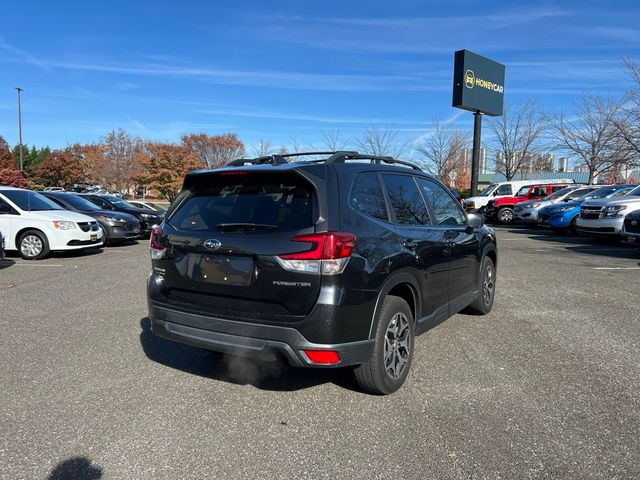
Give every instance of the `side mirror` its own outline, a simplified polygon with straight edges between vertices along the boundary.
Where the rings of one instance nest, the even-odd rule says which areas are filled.
[[[475,213],[468,213],[467,216],[468,221],[467,232],[470,233],[479,228],[484,224],[484,220],[483,216]]]

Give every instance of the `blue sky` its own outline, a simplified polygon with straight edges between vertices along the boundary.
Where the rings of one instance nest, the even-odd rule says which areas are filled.
[[[344,137],[352,138],[371,125],[398,130],[400,140],[412,141],[428,132],[432,119],[438,118],[457,128],[472,129],[472,114],[451,107],[453,51],[465,48],[506,64],[505,102],[517,105],[533,95],[545,108],[571,111],[573,102],[585,91],[617,96],[630,86],[622,62],[623,56],[640,60],[640,2],[576,2],[464,1],[430,2],[407,0],[369,1],[242,1],[230,2],[180,1],[38,2],[26,1],[3,5],[0,32],[0,133],[12,145],[18,142],[15,85],[24,88],[23,107],[24,143],[62,147],[68,143],[94,141],[116,127],[150,139],[175,141],[186,132],[237,133],[250,149],[262,138],[280,146],[296,141],[321,146],[322,130],[339,129]]]

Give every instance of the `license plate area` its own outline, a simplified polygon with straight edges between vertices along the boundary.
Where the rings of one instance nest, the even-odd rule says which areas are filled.
[[[250,285],[253,280],[254,266],[253,257],[241,256],[206,254],[200,255],[199,268],[194,268],[192,275],[193,280],[211,284],[246,286]]]
[[[90,237],[90,241],[94,242],[97,241],[97,234],[91,234]]]

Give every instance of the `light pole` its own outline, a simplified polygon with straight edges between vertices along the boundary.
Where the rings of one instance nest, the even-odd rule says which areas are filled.
[[[19,149],[20,167],[20,171],[23,171],[23,157],[22,134],[22,130],[21,107],[21,93],[23,89],[19,87],[14,87],[17,91],[18,97],[18,103],[19,125]]]

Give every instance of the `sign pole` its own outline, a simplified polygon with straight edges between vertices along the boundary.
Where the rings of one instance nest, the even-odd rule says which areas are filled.
[[[471,196],[476,196],[478,192],[478,183],[479,165],[481,142],[481,132],[482,118],[483,114],[478,109],[474,113],[474,122],[473,145],[472,155],[471,176]]]

